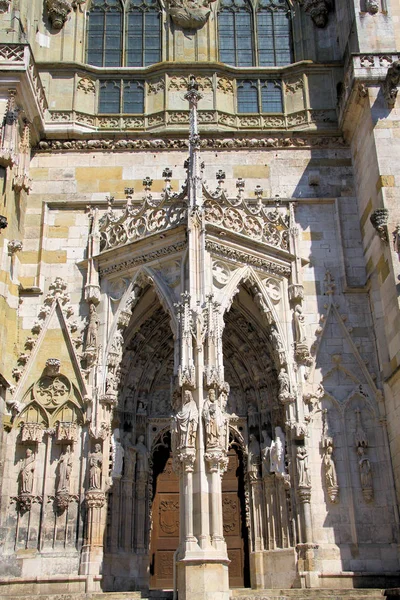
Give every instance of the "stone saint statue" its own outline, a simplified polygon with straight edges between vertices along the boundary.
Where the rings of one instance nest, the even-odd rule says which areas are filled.
[[[308,454],[307,450],[305,446],[299,446],[297,449],[296,459],[297,465],[298,478],[299,486],[310,487],[311,483],[308,464]]]
[[[262,476],[269,476],[271,471],[271,449],[272,441],[268,434],[266,430],[262,430],[262,436],[263,440],[261,444],[262,473]]]
[[[365,448],[362,446],[358,446],[357,451],[359,461],[359,465],[360,479],[362,491],[364,498],[367,502],[371,501],[373,498],[373,484],[372,475],[371,464],[365,453]]]
[[[71,448],[69,443],[62,452],[58,461],[58,484],[56,489],[57,493],[69,493],[70,485],[70,477],[73,465],[73,460],[71,454]]]
[[[326,483],[328,487],[332,487],[337,486],[337,479],[336,468],[332,457],[333,449],[330,444],[326,449],[323,461],[324,465],[325,473],[325,477]]]
[[[102,473],[103,457],[100,444],[96,444],[94,453],[89,454],[89,489],[101,489],[101,479]]]
[[[276,426],[275,429],[275,438],[271,445],[270,458],[271,463],[270,470],[271,472],[277,474],[275,475],[279,477],[283,477],[285,470],[285,436],[280,426]]]
[[[118,428],[114,430],[113,435],[111,440],[112,452],[112,472],[111,474],[113,478],[120,478],[122,474],[124,454],[124,449],[121,443],[120,436],[120,432]]]
[[[89,320],[87,332],[86,348],[90,347],[97,348],[98,338],[98,330],[100,321],[98,317],[95,304],[91,303],[89,310]]]
[[[36,456],[30,448],[27,448],[26,453],[26,457],[22,461],[22,462],[19,474],[20,480],[20,493],[25,494],[32,494],[33,490],[34,478],[34,474],[36,463]]]
[[[303,316],[301,305],[297,304],[294,309],[293,313],[294,335],[295,342],[298,344],[304,344],[306,341],[306,336],[304,322],[304,314]]]
[[[261,461],[260,458],[260,447],[259,443],[254,434],[250,434],[249,439],[248,459],[247,466],[247,471],[250,479],[254,480],[259,478],[259,470]]]
[[[143,479],[147,478],[148,473],[149,469],[149,453],[144,443],[144,436],[140,435],[137,442],[135,447],[136,451],[136,471],[137,479]]]
[[[174,430],[176,437],[177,448],[194,447],[195,445],[196,434],[198,425],[198,410],[196,404],[190,391],[186,390],[184,394],[182,409],[176,415],[174,421]]]
[[[136,447],[132,443],[132,434],[128,432],[125,434],[124,441],[124,478],[128,479],[133,480],[135,472],[136,460],[137,451]]]
[[[204,404],[203,413],[203,417],[205,425],[206,435],[206,442],[207,448],[210,448],[220,446],[225,433],[225,419],[222,411],[216,398],[215,389],[209,389],[208,398]]]

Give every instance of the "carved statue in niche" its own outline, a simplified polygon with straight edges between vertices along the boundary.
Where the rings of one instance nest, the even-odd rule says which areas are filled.
[[[168,4],[169,6],[169,12],[174,23],[183,29],[192,29],[196,30],[202,28],[207,21],[211,11],[210,6],[211,2],[216,0],[169,0]]]
[[[280,335],[278,331],[275,327],[272,327],[270,331],[270,335],[273,343],[274,350],[278,352],[278,354],[284,353],[285,349]]]
[[[194,447],[195,445],[196,434],[198,425],[198,410],[196,404],[190,391],[186,390],[184,394],[182,409],[175,415],[173,422],[173,436],[175,440],[173,445],[175,450],[180,448],[189,447]]]
[[[28,448],[26,450],[26,457],[22,461],[19,473],[20,485],[20,494],[32,494],[33,490],[34,479],[34,475],[36,464],[36,457],[32,449]]]
[[[58,471],[58,476],[57,493],[69,493],[70,485],[70,477],[73,465],[73,460],[71,454],[71,447],[68,443],[63,450],[58,461],[57,469]]]
[[[285,436],[280,426],[276,426],[275,429],[275,438],[271,445],[270,456],[271,465],[270,470],[278,477],[283,477],[285,470]]]
[[[121,442],[119,429],[115,429],[111,440],[112,452],[112,471],[111,476],[114,478],[120,478],[122,474],[124,455],[125,452]]]
[[[207,449],[221,446],[225,447],[225,428],[226,422],[225,417],[219,403],[220,399],[216,400],[216,394],[214,389],[209,389],[208,398],[204,404],[203,413],[203,417],[205,425],[206,437],[206,445]]]
[[[132,434],[129,432],[125,434],[124,441],[124,447],[125,445],[124,454],[124,477],[132,480],[134,477],[136,462],[136,455],[137,451],[136,447],[132,443]]]
[[[254,434],[250,434],[249,439],[248,457],[247,464],[247,472],[250,480],[255,480],[259,478],[260,474],[260,462],[261,464],[260,455],[260,445],[257,439]]]
[[[357,451],[361,485],[363,496],[366,502],[372,501],[374,493],[373,490],[372,471],[370,462],[365,453],[365,448],[362,446],[358,446]]]
[[[94,489],[100,490],[101,488],[102,471],[103,459],[103,455],[101,450],[101,446],[99,443],[95,445],[95,449],[93,453],[89,454],[89,489],[93,490]]]
[[[332,456],[333,452],[333,448],[330,444],[326,449],[324,457],[324,462],[325,476],[326,482],[328,487],[332,487],[337,486],[337,479],[336,468]]]
[[[272,441],[266,430],[263,430],[262,433],[261,453],[262,463],[262,477],[269,476],[271,471],[271,451]]]
[[[249,428],[254,427],[252,428],[257,428],[258,424],[258,414],[256,406],[252,403],[251,402],[248,406],[247,410],[248,418],[248,424]]]
[[[309,472],[308,457],[308,452],[306,446],[300,446],[297,448],[296,459],[297,466],[298,480],[299,486],[304,487],[311,487],[311,481]]]
[[[144,443],[144,436],[140,435],[137,442],[135,447],[136,451],[136,474],[138,480],[142,479],[146,479],[149,471],[149,452],[146,447]]]
[[[98,332],[100,320],[97,314],[95,303],[91,303],[89,310],[89,320],[87,332],[86,344],[86,348],[97,348],[98,340]]]

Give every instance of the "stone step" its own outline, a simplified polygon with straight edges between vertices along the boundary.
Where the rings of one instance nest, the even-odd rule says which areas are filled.
[[[237,589],[231,590],[231,600],[385,600],[384,594],[384,590],[380,589],[353,588],[333,589],[305,589],[296,588],[292,589],[267,589],[263,590],[243,589]]]
[[[43,594],[39,594],[34,596],[24,595],[2,595],[0,587],[0,600],[32,600],[32,598],[39,600],[173,600],[173,591],[164,590],[153,590],[145,592],[136,591],[128,592],[102,592],[80,593]]]

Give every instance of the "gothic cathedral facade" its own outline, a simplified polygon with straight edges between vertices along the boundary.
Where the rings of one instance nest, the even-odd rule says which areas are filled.
[[[180,600],[228,600],[234,588],[260,589],[390,587],[400,582],[400,309],[399,305],[400,251],[400,106],[397,94],[400,81],[400,0],[0,0],[0,417],[0,595],[118,591],[178,590]]]

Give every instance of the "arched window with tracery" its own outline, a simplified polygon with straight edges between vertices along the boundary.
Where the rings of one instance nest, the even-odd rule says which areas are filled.
[[[161,14],[157,0],[130,0],[128,9],[125,60],[125,66],[130,66],[134,67],[147,66],[161,61]]]
[[[161,60],[161,11],[158,0],[125,0],[123,4],[121,0],[92,0],[88,15],[87,44],[87,63],[102,67],[117,67],[121,66],[134,67],[148,66]]]
[[[291,13],[287,0],[259,0],[255,7],[247,0],[221,0],[218,15],[219,53],[219,60],[227,64],[244,67],[255,66],[265,67],[286,65],[293,62],[291,23]]]
[[[245,0],[221,0],[218,16],[219,50],[219,57],[221,62],[236,66],[254,66],[254,42],[252,13],[250,4]]]
[[[112,67],[121,66],[122,42],[122,21],[123,15],[122,6],[119,0],[93,0],[89,13],[88,18],[87,51],[87,62],[93,65],[103,67]]]
[[[293,61],[291,31],[290,10],[286,0],[259,0],[256,14],[257,32],[258,66],[279,66],[289,64]]]

